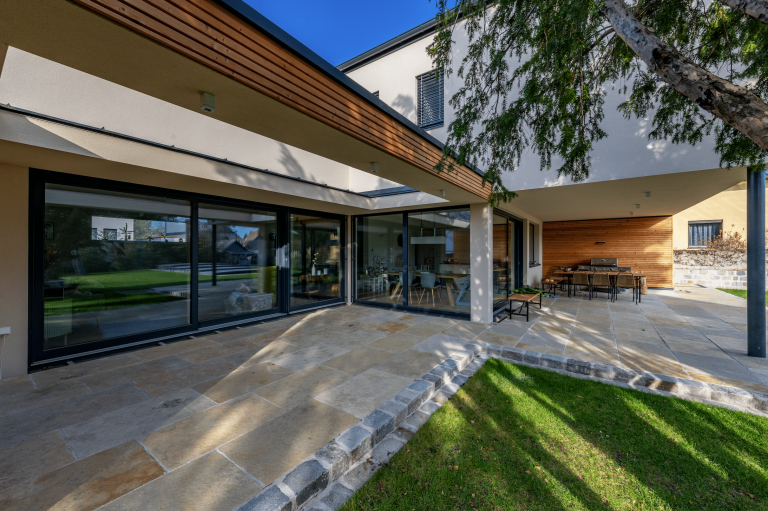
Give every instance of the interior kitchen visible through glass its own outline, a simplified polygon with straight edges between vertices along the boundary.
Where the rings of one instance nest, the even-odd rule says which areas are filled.
[[[356,299],[361,300],[394,304],[403,304],[403,294],[404,290],[402,284],[404,280],[403,269],[403,214],[393,214],[391,215],[379,215],[359,218],[357,222],[356,238],[357,254],[356,260],[357,272],[356,287]],[[414,300],[412,294],[408,300]]]
[[[44,255],[44,312],[43,327],[44,349],[51,349],[190,324],[189,300],[190,296],[190,205],[184,201],[48,184],[45,191],[45,216],[44,231],[37,234],[43,239]]]
[[[409,305],[418,307],[447,310],[466,313],[470,312],[470,213],[468,209],[408,213],[408,243],[409,287]]]
[[[201,204],[199,214],[198,272],[199,276],[198,315],[200,321],[204,321],[268,311],[277,308],[277,273],[276,258],[277,236],[277,218],[275,212]]]

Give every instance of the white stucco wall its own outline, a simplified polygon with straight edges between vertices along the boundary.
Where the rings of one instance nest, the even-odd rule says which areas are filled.
[[[609,136],[596,144],[592,155],[592,166],[590,177],[586,182],[592,182],[718,168],[720,159],[713,153],[714,143],[712,137],[707,138],[698,146],[678,145],[663,141],[649,141],[647,135],[651,128],[649,120],[627,120],[615,109],[627,97],[619,94],[618,83],[614,91],[609,83],[605,104],[605,119],[602,126]],[[348,73],[350,77],[372,92],[378,90],[380,99],[403,115],[416,123],[416,76],[432,69],[432,62],[425,50],[433,38],[429,35]],[[522,190],[572,184],[571,179],[559,178],[555,170],[540,171],[540,160],[535,154],[528,152],[523,158],[519,168],[505,175],[504,182],[511,190]],[[443,127],[433,129],[428,132],[443,142],[447,137],[447,127],[455,117],[447,102],[459,88],[461,82],[454,73],[445,83],[445,123]],[[455,70],[467,45],[465,32],[459,27],[453,36],[456,43]]]

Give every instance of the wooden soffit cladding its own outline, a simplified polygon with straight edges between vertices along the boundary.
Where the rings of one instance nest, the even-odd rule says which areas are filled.
[[[647,276],[647,282],[650,287],[673,288],[673,222],[671,216],[615,219],[551,222],[543,223],[543,278],[548,277],[554,268],[588,265],[591,257],[604,258],[618,258],[619,266],[631,266],[634,270],[643,271]],[[606,244],[596,244],[602,240]]]
[[[460,167],[455,172],[438,174],[433,169],[443,155],[440,149],[318,68],[235,14],[212,0],[73,0],[74,2],[132,30],[342,132],[484,199],[488,198],[491,186],[484,186],[480,175],[466,167]]]

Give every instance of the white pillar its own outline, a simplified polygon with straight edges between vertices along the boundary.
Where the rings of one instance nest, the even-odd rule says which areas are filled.
[[[493,242],[493,224],[492,220],[493,210],[487,203],[470,205],[470,251],[471,291],[471,322],[491,323],[493,319],[493,295],[492,266]]]

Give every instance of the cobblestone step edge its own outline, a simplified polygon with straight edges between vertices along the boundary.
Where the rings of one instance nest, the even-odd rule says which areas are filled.
[[[465,345],[465,351],[452,355],[374,411],[268,486],[238,509],[238,511],[336,511],[383,465],[402,448],[423,423],[448,400],[469,377],[479,370],[489,357],[515,363],[643,391],[709,403],[768,416],[768,395],[736,388],[595,363],[497,345],[479,341],[472,341]]]

